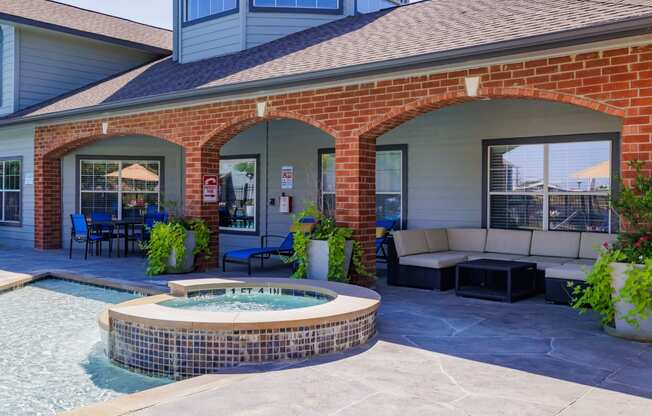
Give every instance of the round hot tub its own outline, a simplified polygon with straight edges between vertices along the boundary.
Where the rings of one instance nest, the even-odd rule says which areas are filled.
[[[222,369],[248,363],[263,363],[276,361],[301,359],[317,355],[343,351],[367,342],[376,334],[376,314],[381,298],[376,292],[360,287],[338,283],[306,280],[243,278],[239,279],[204,279],[170,282],[171,294],[154,296],[113,306],[100,319],[100,324],[107,333],[107,351],[111,359],[119,365],[138,372],[180,379],[217,372]]]

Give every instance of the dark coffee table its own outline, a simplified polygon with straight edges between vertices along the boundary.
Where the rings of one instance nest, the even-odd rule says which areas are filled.
[[[456,295],[460,296],[510,302],[532,296],[537,294],[536,277],[536,263],[487,259],[480,259],[457,264],[456,270]]]

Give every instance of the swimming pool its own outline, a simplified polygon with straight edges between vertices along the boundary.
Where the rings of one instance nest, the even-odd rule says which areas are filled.
[[[23,288],[0,295],[0,387],[0,415],[53,415],[59,412],[128,394],[169,383],[167,379],[145,377],[112,365],[105,355],[97,322],[97,315],[108,306],[137,298],[133,294],[55,279],[49,279],[36,282]]]

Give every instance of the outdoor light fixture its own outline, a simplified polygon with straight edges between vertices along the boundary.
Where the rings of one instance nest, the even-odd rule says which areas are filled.
[[[108,133],[109,123],[107,122],[102,122],[102,134],[105,135]]]
[[[478,95],[478,91],[480,83],[480,77],[466,77],[465,80],[466,94],[470,97],[477,97]]]
[[[257,101],[256,105],[257,117],[263,117],[266,115],[267,105],[267,101]]]

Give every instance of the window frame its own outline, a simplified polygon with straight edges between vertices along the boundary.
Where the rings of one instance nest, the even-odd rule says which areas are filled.
[[[338,0],[338,7],[333,9],[321,8],[309,8],[303,7],[301,8],[285,7],[257,6],[255,4],[255,0],[249,0],[249,11],[254,12],[286,13],[301,13],[337,15],[343,15],[344,11],[344,7],[343,6],[344,0]]]
[[[81,213],[81,199],[82,195],[81,186],[81,163],[83,160],[98,161],[117,161],[121,162],[130,161],[154,161],[159,162],[159,189],[158,193],[159,201],[159,207],[161,206],[162,198],[164,194],[165,186],[165,157],[159,156],[124,156],[112,155],[108,156],[100,155],[76,155],[76,172],[75,193],[76,197],[75,208],[75,213]],[[121,182],[119,181],[120,186],[118,191],[119,205],[118,210],[119,218],[122,216],[122,195]]]
[[[255,160],[256,165],[255,186],[256,190],[255,191],[256,204],[255,209],[255,225],[254,230],[249,231],[230,228],[224,228],[218,225],[220,234],[225,234],[249,236],[260,236],[261,204],[261,196],[260,189],[261,177],[260,154],[239,154],[237,155],[220,155],[220,162],[224,160],[251,159]],[[220,173],[218,168],[218,170],[218,184]]]
[[[620,172],[620,133],[589,133],[585,134],[557,135],[498,139],[486,139],[482,141],[482,227],[486,229],[489,225],[490,206],[489,199],[492,194],[502,194],[499,192],[489,193],[489,150],[490,146],[511,145],[540,145],[585,142],[610,142],[611,181],[609,195],[617,195],[619,191],[619,183],[617,179]],[[549,199],[551,195],[569,195],[569,192],[559,192],[549,193],[545,188],[545,184],[548,180],[548,157],[544,148],[544,193],[527,193],[529,195],[541,195],[543,199],[543,206],[542,231],[549,231]],[[570,195],[583,195],[587,196],[596,195],[603,196],[604,192],[587,192],[570,193]],[[611,212],[609,218],[609,230],[606,234],[612,234],[618,230],[612,229],[612,217],[615,213]],[[579,232],[570,230],[558,230],[555,232]],[[526,194],[526,193],[509,193],[516,195]]]
[[[181,12],[182,19],[181,26],[185,27],[194,25],[209,21],[230,15],[239,13],[240,9],[240,1],[236,0],[236,8],[228,10],[191,20],[188,20],[189,0],[184,0],[180,2],[180,4],[182,9]]]
[[[390,145],[376,145],[376,152],[391,151],[401,151],[402,155],[401,170],[401,218],[399,226],[400,229],[407,229],[408,223],[408,144],[392,144]],[[323,148],[318,150],[318,206],[321,210],[323,206],[322,177],[322,156],[325,154],[335,154],[335,148]],[[379,194],[376,189],[375,196]],[[383,194],[395,194],[385,192]]]
[[[0,190],[0,194],[2,194],[2,198],[0,204],[0,226],[5,227],[23,227],[23,188],[24,166],[23,156],[7,156],[0,157],[0,162],[4,163],[8,161],[17,161],[20,163],[19,178],[19,187],[17,191],[19,195],[19,202],[18,206],[19,212],[19,221],[4,221],[4,192],[5,194],[4,184]],[[16,190],[12,190],[11,192],[16,192]]]

